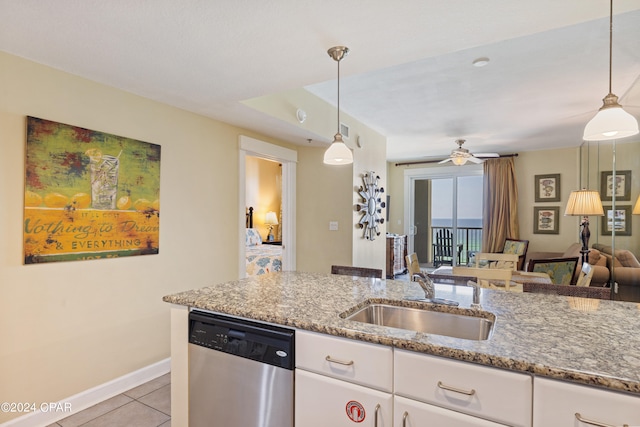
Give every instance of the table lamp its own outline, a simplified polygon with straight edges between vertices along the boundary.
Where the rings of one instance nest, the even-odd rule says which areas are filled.
[[[580,224],[581,228],[580,236],[582,244],[581,255],[582,253],[582,264],[588,261],[589,248],[588,247],[590,235],[588,215],[604,216],[604,212],[599,193],[597,191],[584,189],[571,192],[564,215],[579,216],[584,216]]]
[[[272,242],[270,241],[274,241],[273,228],[276,225],[278,225],[278,222],[277,217],[275,212],[269,211],[271,212],[267,212],[265,219],[265,224],[269,226],[269,233],[267,237],[267,241]]]
[[[636,202],[632,212],[633,215],[640,215],[640,196],[639,196]]]

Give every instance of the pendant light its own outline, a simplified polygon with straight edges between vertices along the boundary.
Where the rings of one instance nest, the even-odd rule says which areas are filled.
[[[340,165],[353,163],[353,156],[351,151],[343,141],[343,137],[340,131],[340,61],[348,54],[349,50],[346,46],[336,46],[329,49],[328,53],[338,64],[337,97],[337,108],[338,130],[334,138],[334,140],[324,154],[324,163],[331,165]]]
[[[610,0],[609,68],[609,93],[603,100],[603,104],[596,116],[589,121],[585,128],[583,138],[586,141],[602,141],[622,138],[638,134],[639,133],[638,122],[632,115],[626,112],[618,102],[618,97],[612,93],[612,28],[613,0]]]

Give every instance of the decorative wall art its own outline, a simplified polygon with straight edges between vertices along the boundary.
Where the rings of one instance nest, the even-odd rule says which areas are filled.
[[[559,207],[534,207],[534,234],[559,234],[559,224],[558,220],[559,216]]]
[[[631,206],[616,206],[614,211],[611,206],[603,206],[605,214],[600,221],[602,221],[601,225],[602,235],[612,235],[612,231],[615,226],[615,236],[632,236],[632,213]]]
[[[159,253],[160,146],[132,139],[28,116],[26,151],[24,219],[23,231],[25,264],[118,257]]]
[[[616,171],[615,178],[615,184],[614,182],[613,171],[601,171],[601,200],[606,201],[611,201],[614,193],[617,201],[631,201],[631,170],[626,170],[624,171]]]
[[[356,210],[362,214],[360,221],[355,225],[364,230],[364,237],[368,240],[373,240],[381,234],[377,227],[385,222],[382,216],[382,208],[386,207],[385,202],[381,201],[381,194],[384,193],[384,188],[378,186],[378,181],[380,177],[376,175],[372,170],[363,175],[363,180],[364,186],[360,186],[358,192],[363,201],[356,204]]]
[[[561,199],[560,174],[552,174],[548,175],[535,175],[535,202],[559,202]]]

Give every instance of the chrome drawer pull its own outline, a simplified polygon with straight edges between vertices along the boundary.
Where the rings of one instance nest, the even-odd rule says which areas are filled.
[[[612,425],[603,423],[596,421],[584,418],[579,414],[581,413],[575,413],[575,418],[579,421],[583,423],[599,427],[617,427]],[[623,424],[623,427],[629,427],[629,425],[627,424]]]
[[[409,415],[407,411],[405,411],[403,415],[402,422],[402,427],[406,427],[406,420],[408,416]]]
[[[474,395],[476,392],[473,388],[469,391],[445,385],[440,381],[438,381],[437,386],[442,389],[462,394],[470,396]]]
[[[378,403],[375,408],[374,419],[374,427],[378,427],[378,413],[381,407],[380,403],[379,405]]]
[[[337,360],[339,359],[334,359],[329,355],[328,354],[325,358],[326,361],[333,363],[341,364],[342,365],[349,366],[354,364],[354,362],[353,360],[347,361]]]

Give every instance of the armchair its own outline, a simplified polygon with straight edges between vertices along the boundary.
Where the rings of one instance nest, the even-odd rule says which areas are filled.
[[[590,287],[596,286],[600,287],[604,286],[608,283],[610,276],[610,272],[607,266],[607,260],[602,252],[596,249],[591,249],[588,255],[588,262],[592,267],[593,273]],[[535,259],[561,258],[574,257],[580,257],[581,255],[580,251],[582,247],[581,243],[574,243],[565,250],[565,252],[529,252],[525,264],[526,265]],[[573,283],[577,282],[580,269],[576,268],[572,282]]]
[[[529,261],[527,272],[540,272],[548,274],[553,284],[560,285],[569,285],[572,283],[579,257],[569,257],[565,258],[559,258],[539,259]]]
[[[519,256],[518,261],[517,270],[523,270],[526,256],[528,248],[529,242],[528,240],[520,240],[508,238],[505,241],[502,253],[507,254],[515,254]]]

